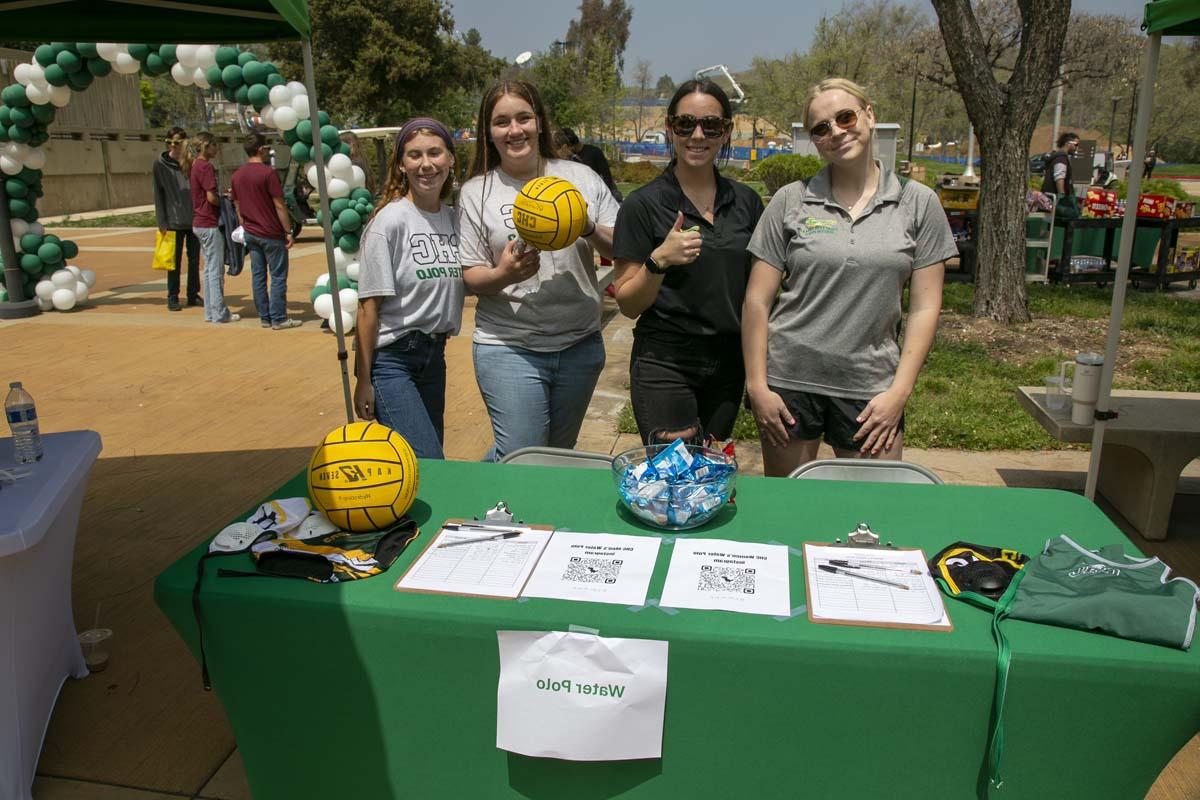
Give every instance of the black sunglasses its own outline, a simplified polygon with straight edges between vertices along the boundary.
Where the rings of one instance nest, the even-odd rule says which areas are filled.
[[[680,114],[667,117],[667,125],[676,136],[686,137],[691,135],[698,124],[705,138],[719,138],[729,131],[732,125],[732,121],[726,118],[711,115],[698,118],[690,114]]]
[[[859,116],[858,111],[851,109],[843,109],[835,115],[833,122],[842,130],[848,130],[854,127],[858,122]],[[832,124],[828,121],[823,121],[813,126],[810,130],[810,139],[815,142],[821,142],[829,138],[832,133]]]

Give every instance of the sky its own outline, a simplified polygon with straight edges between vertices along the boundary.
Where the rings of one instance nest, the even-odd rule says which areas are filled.
[[[625,53],[626,77],[639,60],[649,60],[653,77],[669,74],[678,82],[688,77],[697,69],[723,63],[733,71],[745,70],[756,56],[777,57],[808,49],[812,24],[823,15],[834,15],[845,4],[839,0],[811,0],[802,5],[798,0],[755,0],[752,16],[731,13],[739,4],[723,0],[689,0],[685,3],[668,0],[625,0],[633,10],[630,39]],[[482,35],[482,45],[496,55],[511,61],[524,50],[539,51],[564,37],[569,23],[578,13],[578,0],[449,0],[457,26],[462,31],[475,27]],[[1073,10],[1084,13],[1117,14],[1140,19],[1144,4],[1138,0],[1074,0]],[[935,16],[929,5],[929,17]]]

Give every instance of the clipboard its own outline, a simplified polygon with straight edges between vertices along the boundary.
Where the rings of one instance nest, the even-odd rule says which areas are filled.
[[[823,542],[806,542],[802,544],[808,620],[813,623],[863,627],[886,628],[908,630],[923,630],[948,633],[954,631],[954,625],[939,590],[933,588],[942,607],[945,624],[933,623],[913,623],[889,621],[876,621],[815,617],[813,613],[812,590],[812,583],[809,579],[809,553],[806,546],[831,547],[841,548],[847,553],[861,557],[882,552],[900,552],[917,553],[925,571],[923,575],[932,582],[932,575],[928,572],[927,560],[921,548],[896,548],[889,542],[885,547],[876,543],[866,543],[856,544],[853,540],[843,543],[839,540],[833,543]]]
[[[393,586],[394,590],[399,592],[429,594],[490,599],[515,600],[521,595],[549,540],[549,535],[541,544],[535,558],[528,564],[523,567],[525,574],[516,590],[515,595],[443,590],[420,587],[400,586],[427,557],[432,550],[440,547],[439,540],[445,531],[447,525],[469,525],[474,528],[501,528],[510,529],[516,527],[553,534],[555,527],[546,525],[534,525],[517,522],[507,522],[495,520],[485,520],[453,518],[445,520],[420,554],[410,564]]]

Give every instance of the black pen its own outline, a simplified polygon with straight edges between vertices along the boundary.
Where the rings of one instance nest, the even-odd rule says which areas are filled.
[[[818,569],[831,573],[845,575],[863,580],[890,586],[905,590],[907,590],[911,587],[901,583],[871,576],[866,575],[829,564],[819,564]]]
[[[521,535],[522,531],[509,531],[489,536],[471,539],[448,542],[439,545],[439,549],[453,546],[480,543],[499,540],[503,540],[519,536]]]
[[[905,574],[922,575],[921,571],[915,569],[907,568],[884,566],[868,563],[855,563],[845,560],[832,559],[828,563],[837,566],[853,569],[870,569],[888,572],[897,572]]]

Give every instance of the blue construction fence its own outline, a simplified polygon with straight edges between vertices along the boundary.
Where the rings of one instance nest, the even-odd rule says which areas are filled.
[[[669,159],[672,154],[670,146],[665,144],[635,143],[619,142],[616,145],[623,157],[638,156],[649,158]],[[772,155],[792,153],[790,149],[757,147],[757,159],[762,160]],[[732,148],[730,157],[735,160],[749,161],[751,154],[751,148],[743,146]]]

